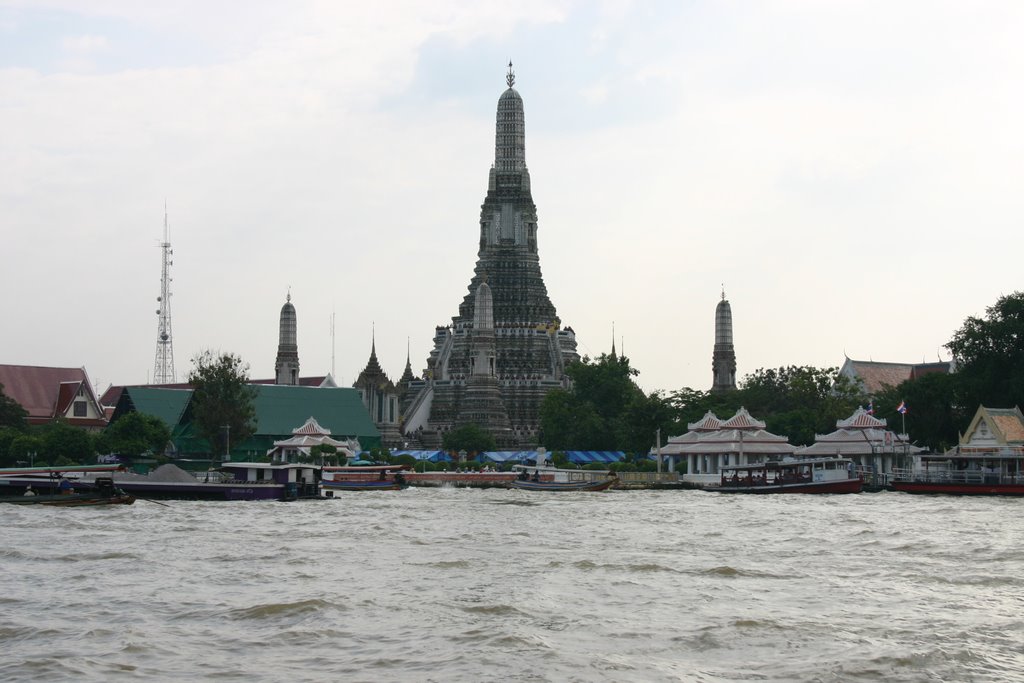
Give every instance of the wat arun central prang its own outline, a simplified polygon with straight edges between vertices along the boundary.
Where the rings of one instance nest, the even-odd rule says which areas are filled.
[[[514,88],[515,76],[510,62],[506,88],[497,103],[494,163],[489,172],[488,191],[480,212],[478,257],[468,290],[451,325],[437,327],[424,378],[410,382],[403,408],[405,434],[425,447],[438,447],[446,432],[472,423],[493,433],[499,448],[530,448],[539,445],[540,405],[548,390],[567,387],[566,365],[579,359],[573,329],[563,329],[543,282],[538,253],[538,223],[525,156],[525,126],[523,100]]]

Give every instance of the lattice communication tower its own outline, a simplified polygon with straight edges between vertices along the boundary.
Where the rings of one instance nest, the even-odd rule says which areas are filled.
[[[169,239],[169,232],[166,205],[165,208],[164,233],[164,241],[160,244],[162,256],[161,292],[157,299],[158,303],[158,329],[155,362],[152,383],[157,384],[171,384],[176,382],[176,375],[174,365],[170,297],[171,299],[170,284],[172,280],[169,274],[173,253]]]

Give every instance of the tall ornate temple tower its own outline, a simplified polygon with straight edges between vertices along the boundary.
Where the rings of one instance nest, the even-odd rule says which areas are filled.
[[[371,418],[381,433],[382,445],[388,447],[402,447],[403,443],[399,427],[400,420],[399,409],[399,394],[394,384],[383,370],[376,355],[374,331],[371,343],[371,352],[366,366],[360,373],[353,385],[359,392],[361,398],[368,411]]]
[[[731,308],[723,290],[721,300],[716,307],[715,326],[715,342],[713,356],[713,382],[712,391],[724,391],[736,389],[736,360],[733,342],[733,330]]]
[[[435,328],[434,345],[427,362],[426,379],[410,383],[414,395],[404,419],[406,435],[417,436],[425,447],[438,445],[444,432],[464,424],[475,423],[493,432],[500,446],[537,446],[540,404],[549,389],[567,386],[564,367],[578,358],[575,336],[570,327],[563,330],[546,290],[540,268],[537,241],[537,211],[531,195],[530,175],[525,162],[525,125],[523,100],[514,88],[515,78],[510,62],[506,89],[497,102],[495,156],[488,178],[488,191],[480,212],[478,259],[466,294],[450,326]],[[496,383],[504,413],[491,401]],[[490,305],[491,315],[477,315],[477,308]],[[493,352],[484,348],[493,337]]]
[[[299,362],[297,350],[297,320],[295,308],[290,301],[291,297],[289,292],[285,303],[282,307],[280,315],[279,344],[275,367],[277,385],[299,385]]]

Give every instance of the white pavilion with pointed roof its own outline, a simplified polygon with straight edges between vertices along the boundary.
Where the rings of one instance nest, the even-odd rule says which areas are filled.
[[[688,432],[680,436],[670,437],[667,444],[661,448],[661,455],[671,457],[685,457],[687,461],[687,475],[718,475],[723,467],[734,465],[751,464],[792,455],[795,449],[786,437],[767,432],[765,423],[752,417],[746,409],[741,407],[732,418],[723,421],[710,411],[697,422],[688,424]]]
[[[850,458],[863,469],[879,474],[890,474],[894,468],[909,467],[909,457],[923,452],[924,448],[910,444],[908,435],[887,430],[887,421],[876,417],[860,406],[851,416],[836,422],[836,431],[823,435],[815,435],[815,444],[796,449],[796,457],[830,457],[837,456]]]
[[[312,415],[303,425],[292,430],[293,436],[287,439],[274,442],[273,447],[267,454],[273,462],[297,462],[300,456],[310,457],[313,446],[328,445],[335,447],[339,457],[352,458],[362,450],[358,440],[352,439],[339,440],[332,438],[330,429],[322,427]]]

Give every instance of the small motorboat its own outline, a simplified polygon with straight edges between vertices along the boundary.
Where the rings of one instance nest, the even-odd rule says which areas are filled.
[[[522,480],[515,480],[510,484],[511,488],[533,491],[569,492],[574,491],[605,491],[618,483],[618,477],[604,480],[590,481],[575,481],[565,482]]]
[[[0,497],[0,502],[4,503],[24,505],[39,505],[71,507],[123,504],[130,505],[134,503],[136,499],[115,486],[112,477],[98,477],[90,488],[84,489],[80,488],[76,490],[70,489],[66,492],[36,494],[30,484],[23,495]]]
[[[335,493],[348,492],[383,491],[393,491],[405,489],[409,484],[403,473],[412,467],[407,465],[387,465],[383,466],[375,466],[323,467],[324,475],[320,482],[321,490],[325,497],[333,497]]]

